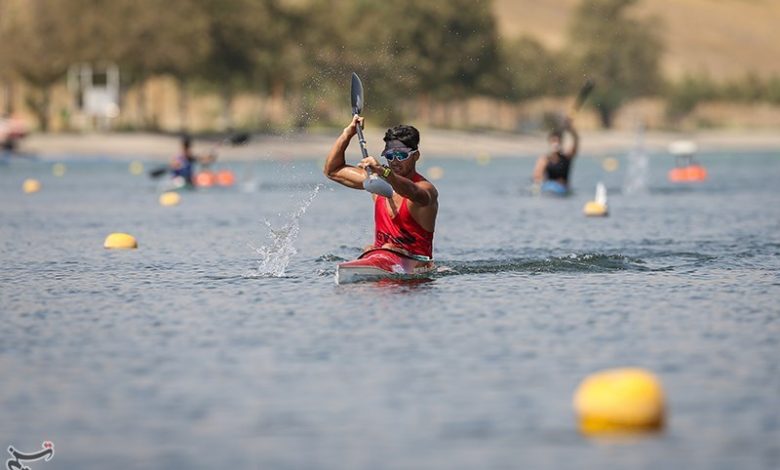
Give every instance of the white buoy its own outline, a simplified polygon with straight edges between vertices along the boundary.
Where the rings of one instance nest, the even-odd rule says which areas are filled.
[[[689,155],[693,155],[697,152],[698,148],[697,144],[695,142],[687,140],[680,140],[671,142],[668,149],[670,153],[676,156]]]

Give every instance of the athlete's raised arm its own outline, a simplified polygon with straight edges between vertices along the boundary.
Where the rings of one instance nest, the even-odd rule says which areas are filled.
[[[350,123],[343,131],[334,144],[326,160],[323,172],[328,178],[345,186],[355,189],[363,189],[363,181],[367,178],[366,170],[347,164],[345,160],[345,152],[350,142],[357,132],[357,125],[362,125],[363,118],[355,115]]]

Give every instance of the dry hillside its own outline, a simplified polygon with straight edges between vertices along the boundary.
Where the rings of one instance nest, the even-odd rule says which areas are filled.
[[[707,72],[717,79],[739,78],[752,71],[764,76],[780,74],[780,0],[642,0],[634,9],[639,17],[657,17],[661,23],[666,49],[663,66],[668,76],[677,77],[687,72],[694,73]],[[562,47],[568,39],[568,29],[572,15],[580,0],[493,0],[500,30],[505,37],[513,37],[526,34],[536,37],[548,47],[554,49]]]

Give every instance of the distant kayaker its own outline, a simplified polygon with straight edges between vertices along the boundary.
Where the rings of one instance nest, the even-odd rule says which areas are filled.
[[[181,152],[173,158],[170,165],[171,173],[174,178],[178,177],[183,178],[186,185],[193,186],[194,166],[197,163],[204,165],[213,163],[216,159],[216,154],[212,152],[204,156],[198,156],[193,153],[191,149],[191,137],[188,135],[183,135],[181,142]]]
[[[562,127],[552,130],[548,137],[550,152],[538,158],[533,175],[534,185],[544,191],[556,193],[567,193],[569,189],[569,179],[572,162],[578,151],[579,136],[570,118],[566,118]],[[563,148],[563,140],[565,131],[572,135],[572,145],[566,152]]]
[[[355,116],[335,142],[325,162],[324,173],[330,179],[350,188],[361,189],[368,175],[367,168],[387,181],[392,186],[393,194],[391,198],[372,194],[374,200],[375,240],[370,249],[384,248],[408,255],[422,262],[432,259],[434,229],[438,210],[438,193],[435,187],[416,171],[416,164],[421,155],[419,148],[420,135],[416,128],[406,125],[400,125],[387,130],[384,137],[385,147],[381,154],[387,161],[387,165],[380,164],[376,158],[370,156],[360,161],[356,167],[345,163],[345,152],[350,142],[357,132],[357,126],[362,124],[363,118]]]

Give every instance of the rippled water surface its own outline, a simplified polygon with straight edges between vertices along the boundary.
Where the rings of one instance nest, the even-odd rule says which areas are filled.
[[[638,191],[622,195],[627,159],[615,173],[605,173],[598,158],[586,155],[574,164],[574,196],[564,199],[532,198],[525,192],[534,159],[495,159],[485,166],[472,159],[422,160],[423,172],[436,165],[444,169],[435,247],[439,270],[427,283],[334,285],[335,264],[355,257],[372,237],[372,204],[367,195],[324,181],[317,161],[222,164],[237,172],[237,186],[184,193],[179,207],[160,207],[155,182],[129,173],[127,163],[71,158],[64,177],[52,177],[51,163],[29,159],[0,160],[0,374],[0,445],[33,451],[46,439],[54,442],[57,454],[51,462],[36,462],[33,468],[326,468],[779,468],[780,452],[780,151],[757,153],[716,153],[700,157],[711,175],[708,183],[679,187],[665,181],[672,157],[651,155]],[[660,375],[669,399],[669,424],[662,434],[606,441],[578,435],[570,403],[575,387],[585,376],[599,369],[629,365],[646,367]],[[600,179],[609,188],[611,217],[588,220],[580,212]],[[103,238],[115,231],[130,232],[140,241],[135,251],[104,251]],[[44,187],[37,195],[22,194],[22,180],[37,177]]]

